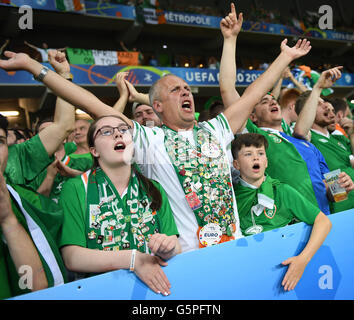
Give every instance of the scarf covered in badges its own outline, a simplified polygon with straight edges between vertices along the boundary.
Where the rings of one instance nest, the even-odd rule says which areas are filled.
[[[247,235],[258,233],[262,231],[263,229],[255,224],[254,215],[258,216],[263,213],[271,220],[275,213],[274,194],[274,186],[280,185],[280,181],[267,176],[266,176],[264,181],[259,188],[253,188],[249,186],[242,180],[234,187],[237,200],[238,209],[240,220],[241,232]]]
[[[221,146],[215,137],[207,130],[198,126],[194,126],[193,131],[193,135],[196,146],[191,145],[187,138],[164,125],[162,127],[165,134],[165,147],[186,197],[187,202],[195,214],[199,227],[199,229],[210,223],[214,223],[220,225],[222,233],[221,243],[222,242],[234,239],[233,232],[235,232],[235,220],[233,204],[232,185],[230,180],[229,161]]]
[[[126,196],[126,201],[123,201],[113,184],[102,169],[98,168],[90,173],[88,180],[86,205],[88,248],[92,249],[109,250],[116,251],[126,249],[136,249],[147,254],[149,250],[147,244],[152,234],[160,232],[156,212],[150,209],[151,202],[148,197],[144,188],[134,173],[131,175]]]

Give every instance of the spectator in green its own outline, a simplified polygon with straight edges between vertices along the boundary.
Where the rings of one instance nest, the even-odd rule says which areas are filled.
[[[170,294],[170,284],[161,267],[168,265],[165,261],[180,252],[180,246],[177,239],[178,232],[168,200],[165,192],[157,182],[145,178],[132,164],[132,158],[134,150],[131,127],[121,118],[117,116],[104,116],[96,120],[90,127],[88,135],[90,150],[95,159],[95,165],[93,169],[78,177],[68,180],[65,184],[60,196],[60,204],[64,211],[64,220],[61,239],[61,250],[66,266],[70,271],[85,273],[100,273],[120,269],[130,269],[156,293]]]
[[[25,187],[13,184],[6,184],[3,174],[6,167],[9,154],[7,143],[7,128],[8,122],[6,118],[0,115],[0,239],[0,284],[0,300],[33,291],[62,284],[66,281],[66,272],[57,244],[59,231],[62,221],[62,211],[54,203]],[[43,136],[43,145],[49,149],[54,146]],[[21,280],[24,276],[26,280]]]
[[[294,129],[295,133],[301,136],[305,136],[311,133],[311,141],[322,153],[330,170],[341,169],[340,178],[344,178],[348,174],[350,178],[347,182],[346,188],[348,193],[348,199],[340,202],[331,202],[331,212],[334,213],[354,208],[354,192],[350,191],[354,189],[354,163],[353,159],[354,149],[354,133],[352,120],[348,120],[347,130],[348,138],[343,135],[331,135],[328,130],[328,126],[335,122],[334,108],[329,102],[325,102],[320,96],[322,90],[331,87],[341,76],[341,67],[336,67],[331,69],[324,71],[315,85],[312,91],[308,91],[304,93],[298,98],[295,108],[299,118]]]
[[[240,171],[240,178],[238,183],[234,187],[236,195],[242,233],[247,236],[286,226],[296,219],[304,222],[313,226],[312,233],[306,246],[299,255],[289,258],[282,262],[283,265],[289,265],[288,270],[283,279],[282,285],[286,291],[294,289],[301,277],[306,266],[322,244],[331,229],[331,222],[321,210],[309,201],[293,188],[265,174],[265,170],[268,164],[266,153],[266,149],[268,145],[267,139],[263,135],[254,133],[245,133],[234,140],[232,147],[232,151],[234,159],[234,167]]]

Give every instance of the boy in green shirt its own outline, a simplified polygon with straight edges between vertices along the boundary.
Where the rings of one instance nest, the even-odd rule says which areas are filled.
[[[240,181],[234,186],[239,214],[241,231],[246,236],[282,227],[287,225],[295,219],[311,224],[313,228],[310,238],[305,248],[298,256],[292,257],[282,262],[283,265],[290,265],[282,283],[284,290],[293,290],[300,279],[305,268],[312,257],[322,244],[331,228],[331,223],[324,213],[321,212],[319,208],[315,206],[289,185],[283,183],[264,174],[268,164],[266,153],[266,149],[268,145],[266,138],[262,135],[253,133],[246,133],[235,139],[232,145],[232,151],[234,159],[233,163],[235,168],[240,171]]]

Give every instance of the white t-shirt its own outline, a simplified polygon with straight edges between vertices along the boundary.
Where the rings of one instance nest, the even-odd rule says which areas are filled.
[[[134,121],[134,130],[133,137],[135,145],[135,159],[145,177],[158,181],[166,191],[180,236],[179,239],[183,252],[194,250],[199,248],[198,238],[197,236],[198,224],[194,213],[187,201],[183,190],[165,147],[164,142],[165,135],[163,129],[158,127],[150,128],[141,125]],[[230,149],[231,143],[234,137],[227,120],[222,113],[219,116],[209,121],[199,123],[200,126],[205,128],[215,136],[219,142],[223,150],[228,155],[230,162]],[[236,227],[235,238],[242,238],[234,191],[231,187],[234,201],[233,205],[236,222]],[[192,145],[195,145],[193,134],[193,130],[180,132],[184,137],[188,138]],[[232,181],[230,168],[229,167],[230,181]]]

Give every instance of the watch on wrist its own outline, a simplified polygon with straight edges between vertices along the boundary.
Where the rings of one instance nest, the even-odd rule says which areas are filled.
[[[45,66],[44,66],[38,75],[39,76],[34,76],[34,79],[39,82],[43,82],[44,77],[46,76],[49,70],[49,68]]]

